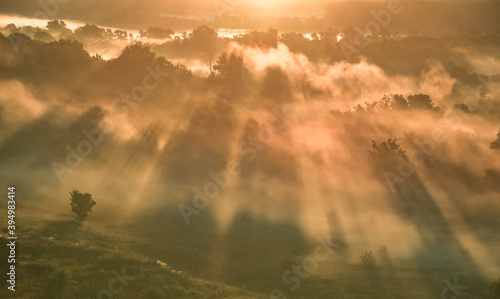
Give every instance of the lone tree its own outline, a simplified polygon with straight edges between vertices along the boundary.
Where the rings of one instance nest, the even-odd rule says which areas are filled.
[[[71,202],[72,212],[76,214],[76,218],[81,225],[88,215],[88,212],[92,212],[92,208],[96,203],[92,198],[92,194],[86,193],[82,194],[77,190],[73,190],[70,194],[70,198]]]
[[[499,130],[496,136],[497,136],[497,139],[491,143],[490,148],[496,150],[500,150],[500,130]]]

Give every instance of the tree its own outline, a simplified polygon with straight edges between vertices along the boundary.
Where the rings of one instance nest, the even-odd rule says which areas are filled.
[[[80,226],[89,214],[87,213],[92,211],[92,207],[96,205],[96,201],[92,200],[92,195],[88,193],[81,194],[78,190],[73,190],[70,194],[70,198],[71,202],[72,212],[76,214],[76,218],[79,222]]]
[[[52,20],[47,23],[46,27],[49,31],[53,31],[54,32],[59,33],[66,29],[68,29],[66,24],[64,21]]]
[[[267,68],[263,81],[261,95],[268,98],[273,99],[276,104],[280,104],[290,102],[292,98],[292,94],[288,76],[279,66],[272,66]]]
[[[149,27],[145,32],[145,37],[155,39],[161,39],[170,38],[175,32],[170,28],[164,29],[160,27],[156,26],[154,27]]]
[[[247,91],[246,80],[249,76],[249,72],[245,65],[242,57],[234,54],[228,55],[228,53],[223,53],[217,60],[215,65],[213,65],[213,69],[218,77],[220,78],[224,88],[224,92],[233,97],[238,97],[244,95]]]
[[[192,34],[189,35],[189,38],[194,48],[207,54],[214,55],[216,48],[218,39],[218,35],[214,29],[204,25],[198,27],[193,30]]]
[[[47,43],[55,41],[55,40],[51,34],[45,31],[39,30],[34,34],[34,39],[42,42]]]
[[[497,139],[491,143],[490,148],[496,150],[500,150],[500,129],[497,134]]]
[[[358,258],[360,262],[367,270],[372,269],[374,269],[376,266],[376,261],[372,251],[363,251],[358,257]]]
[[[121,40],[126,40],[128,37],[128,33],[126,31],[120,30],[115,30],[114,33],[114,37],[115,35],[116,39]]]
[[[440,114],[441,113],[441,109],[437,106],[435,106],[431,99],[428,95],[422,94],[415,94],[417,95],[412,95],[408,96],[408,106],[412,109],[417,109],[430,110]]]
[[[106,30],[97,26],[97,25],[87,23],[86,25],[79,27],[74,30],[75,35],[78,37],[86,39],[98,39],[103,38],[106,32]]]

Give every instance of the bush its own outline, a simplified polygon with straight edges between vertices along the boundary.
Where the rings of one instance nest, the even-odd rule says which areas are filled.
[[[367,269],[372,269],[376,267],[376,261],[372,251],[365,251],[359,255],[359,260],[363,266]]]
[[[385,246],[381,246],[377,251],[377,254],[380,259],[384,261],[388,260],[389,259],[388,250],[387,246],[383,245]]]
[[[92,195],[88,193],[81,193],[77,190],[73,190],[70,194],[70,198],[71,202],[70,204],[72,208],[72,212],[76,214],[76,218],[81,225],[87,217],[89,212],[92,212],[92,207],[96,205],[96,201],[92,200]]]
[[[489,290],[487,298],[490,299],[496,299],[500,298],[500,278],[490,283]]]

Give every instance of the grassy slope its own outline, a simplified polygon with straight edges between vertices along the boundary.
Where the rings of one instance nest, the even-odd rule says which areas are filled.
[[[135,277],[120,291],[116,291],[115,298],[154,298],[161,293],[168,298],[186,297],[201,298],[259,298],[258,294],[246,291],[220,283],[210,282],[202,279],[194,278],[182,271],[177,270],[152,256],[140,252],[148,252],[151,247],[158,245],[119,227],[113,227],[112,223],[100,222],[89,222],[80,228],[70,217],[52,216],[31,210],[22,212],[18,217],[17,276],[17,283],[15,295],[7,291],[3,281],[0,293],[0,298],[98,298],[101,291],[101,298],[108,298],[105,294],[109,283],[114,278],[113,271]],[[118,289],[121,285],[116,281],[113,286]],[[2,264],[6,254],[2,251]],[[6,240],[2,238],[2,250]],[[155,248],[161,250],[166,248]]]
[[[183,223],[176,210],[162,211],[143,218],[129,218],[118,221],[97,213],[91,216],[85,226],[79,228],[69,214],[53,215],[23,208],[19,219],[18,232],[19,236],[17,290],[15,298],[97,298],[100,291],[109,289],[108,283],[114,276],[112,271],[122,272],[135,277],[113,298],[268,298],[271,291],[278,288],[286,292],[289,298],[430,298],[439,296],[444,286],[442,282],[446,276],[452,282],[454,277],[459,277],[460,282],[467,285],[469,294],[483,295],[486,288],[485,282],[467,271],[467,267],[456,263],[446,265],[440,270],[438,263],[426,262],[424,267],[418,261],[378,260],[379,266],[377,270],[367,272],[356,260],[359,251],[353,250],[337,251],[318,266],[308,279],[302,280],[299,289],[293,292],[289,291],[291,284],[285,284],[280,280],[284,270],[280,266],[281,261],[289,259],[299,264],[307,257],[312,256],[316,243],[293,233],[293,227],[249,220],[244,217],[222,235],[207,210],[188,226]],[[5,290],[2,285],[0,297],[5,299]],[[463,298],[475,298],[463,293]],[[451,260],[460,260],[458,256]]]

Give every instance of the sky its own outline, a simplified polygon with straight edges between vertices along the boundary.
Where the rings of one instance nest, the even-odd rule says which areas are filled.
[[[219,17],[231,13],[266,16],[293,16],[322,15],[324,23],[302,33],[319,32],[320,38],[304,38],[285,29],[274,34],[264,17],[262,33],[246,26],[247,38],[228,39],[206,27],[181,40],[166,37],[158,43],[144,37],[139,44],[90,25],[74,32],[55,27],[32,32],[35,42],[22,43],[18,53],[11,43],[20,28],[4,28],[0,37],[0,142],[0,178],[22,183],[25,201],[33,207],[38,204],[62,213],[68,212],[67,193],[74,188],[94,194],[99,204],[93,215],[125,218],[174,208],[173,223],[189,224],[177,207],[194,204],[195,190],[204,190],[236,160],[242,172],[227,179],[208,207],[190,218],[195,227],[209,216],[228,240],[244,214],[255,218],[259,232],[289,224],[309,238],[331,234],[355,252],[388,244],[395,257],[420,259],[441,238],[438,231],[451,232],[445,245],[470,254],[478,266],[492,278],[500,272],[500,256],[493,251],[500,245],[494,237],[500,226],[499,217],[487,216],[486,211],[499,212],[500,151],[493,148],[491,143],[499,141],[500,86],[479,79],[500,74],[500,34],[490,29],[499,23],[493,10],[486,14],[483,6],[467,12],[466,5],[425,2],[426,9],[417,13],[418,1],[404,2],[404,12],[392,16],[387,35],[371,33],[369,45],[357,42],[359,33],[352,28],[375,22],[369,11],[384,9],[386,4],[345,5],[347,13],[335,5],[326,10],[327,1],[203,0],[151,0],[146,2],[111,0],[51,0],[68,3],[41,7],[37,0],[0,0],[0,27],[11,23],[44,27],[48,19],[68,20],[70,30],[88,23],[135,32],[152,26],[200,26],[198,16]],[[403,156],[376,150],[396,138],[412,164],[410,175]],[[169,71],[150,90],[148,81],[160,65]],[[73,148],[81,152],[85,144],[93,146],[78,163],[71,163]],[[86,133],[102,129],[102,140],[94,143]],[[47,19],[33,23],[30,18],[36,13],[47,14]],[[398,192],[386,174],[398,175]],[[358,47],[350,57],[344,51],[348,45]],[[70,172],[60,173],[54,165],[64,165]],[[458,25],[475,29],[470,34],[458,29]],[[445,133],[445,140],[436,140],[435,133]],[[341,215],[334,225],[328,215]],[[102,124],[113,124],[115,129],[104,130]],[[420,24],[422,33],[410,33]],[[189,23],[171,16],[185,16]],[[274,127],[278,116],[283,126]],[[340,30],[320,31],[329,26]],[[137,99],[142,89],[146,98]],[[172,27],[177,35],[185,31]],[[425,103],[426,96],[436,109]],[[408,263],[400,271],[408,272]]]
[[[130,10],[139,13],[146,11],[157,13],[189,15],[205,15],[215,13],[242,14],[255,14],[276,16],[293,15],[307,15],[323,13],[326,7],[329,3],[338,2],[337,0],[316,0],[312,1],[302,0],[277,0],[273,1],[261,0],[187,0],[183,1],[167,0],[153,0],[147,1],[131,0],[127,1],[109,0],[105,1],[91,0],[86,1],[78,0],[70,0],[63,4],[59,5],[58,13],[65,15],[69,13],[77,12],[82,16],[87,14],[91,15],[106,11],[116,12],[120,12],[124,10]],[[44,9],[40,3],[50,3],[45,1],[25,0],[16,1],[10,0],[3,0],[0,4],[0,12],[9,13],[14,13],[26,15],[30,15]]]

